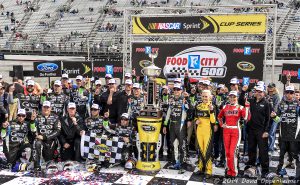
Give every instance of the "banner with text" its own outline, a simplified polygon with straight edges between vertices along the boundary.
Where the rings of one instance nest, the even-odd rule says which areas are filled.
[[[34,77],[61,77],[61,72],[62,70],[61,65],[61,61],[43,61],[39,62],[34,62]]]
[[[91,62],[84,62],[68,61],[64,61],[63,64],[63,72],[69,75],[69,78],[76,78],[76,76],[81,75],[84,77],[92,77],[92,66]]]
[[[183,78],[185,73],[189,72],[191,78],[209,77],[214,78],[214,82],[224,83],[228,83],[233,76],[237,76],[242,81],[243,77],[250,77],[249,82],[254,83],[263,78],[264,44],[258,44],[249,43],[241,44],[212,44],[206,45],[202,44],[182,43],[160,43],[162,44],[154,43],[132,43],[132,68],[135,68],[137,75],[141,75],[141,69],[145,66],[149,65],[150,63],[149,53],[153,53],[158,52],[158,55],[154,62],[158,67],[162,68],[162,72],[161,77],[165,77],[167,74],[174,73],[178,73]]]
[[[255,14],[239,15],[221,15],[199,16],[176,16],[168,17],[164,16],[156,17],[149,17],[133,16],[132,19],[133,30],[132,31],[133,34],[189,34],[212,33],[243,33],[262,34],[266,32],[266,14]]]
[[[123,75],[123,55],[121,54],[108,54],[104,56],[93,56],[94,66],[93,70],[94,72],[94,76],[99,76],[97,77],[104,78],[105,76],[105,74],[111,74],[114,78],[118,78],[122,79]]]
[[[289,75],[291,76],[291,83],[300,83],[300,64],[283,64],[282,71],[282,76],[281,81],[284,82],[286,81],[286,76]]]

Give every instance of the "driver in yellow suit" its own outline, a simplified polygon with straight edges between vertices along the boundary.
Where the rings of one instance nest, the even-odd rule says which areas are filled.
[[[211,178],[212,172],[212,163],[213,141],[213,134],[214,130],[212,128],[212,124],[216,124],[216,120],[214,111],[214,107],[210,101],[211,97],[211,92],[208,90],[204,90],[201,95],[202,99],[202,103],[196,105],[195,110],[195,122],[197,125],[197,133],[196,133],[199,146],[200,150],[199,157],[199,166],[200,174],[205,176],[206,179]]]

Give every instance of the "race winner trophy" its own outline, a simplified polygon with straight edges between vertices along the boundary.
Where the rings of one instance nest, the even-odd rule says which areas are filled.
[[[138,160],[137,163],[136,168],[141,171],[150,172],[154,172],[160,170],[159,151],[161,144],[161,137],[160,133],[162,121],[162,112],[159,107],[158,101],[156,100],[157,86],[155,79],[159,76],[161,72],[161,68],[154,65],[154,60],[157,56],[157,53],[153,54],[149,54],[149,57],[153,60],[149,66],[143,68],[141,71],[143,75],[147,76],[148,80],[147,85],[147,97],[144,108],[140,112],[140,116],[137,117],[138,134],[137,135]]]

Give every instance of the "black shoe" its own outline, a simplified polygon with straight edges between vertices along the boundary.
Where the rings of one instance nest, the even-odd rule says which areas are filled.
[[[224,168],[225,166],[223,162],[220,162],[215,166],[219,168]]]
[[[212,175],[208,174],[205,174],[205,179],[208,179],[212,178]]]
[[[37,172],[41,172],[41,167],[40,166],[36,166],[35,168],[34,166],[34,171]]]

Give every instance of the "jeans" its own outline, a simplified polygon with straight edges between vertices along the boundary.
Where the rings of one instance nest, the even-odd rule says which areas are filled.
[[[245,153],[248,153],[248,137],[247,128],[247,124],[244,124],[243,128],[242,129],[242,135],[244,143],[243,148],[243,153],[245,156]]]
[[[269,143],[268,150],[270,151],[274,151],[274,147],[276,138],[276,130],[278,125],[279,124],[273,121],[272,124],[271,128],[269,132]]]

